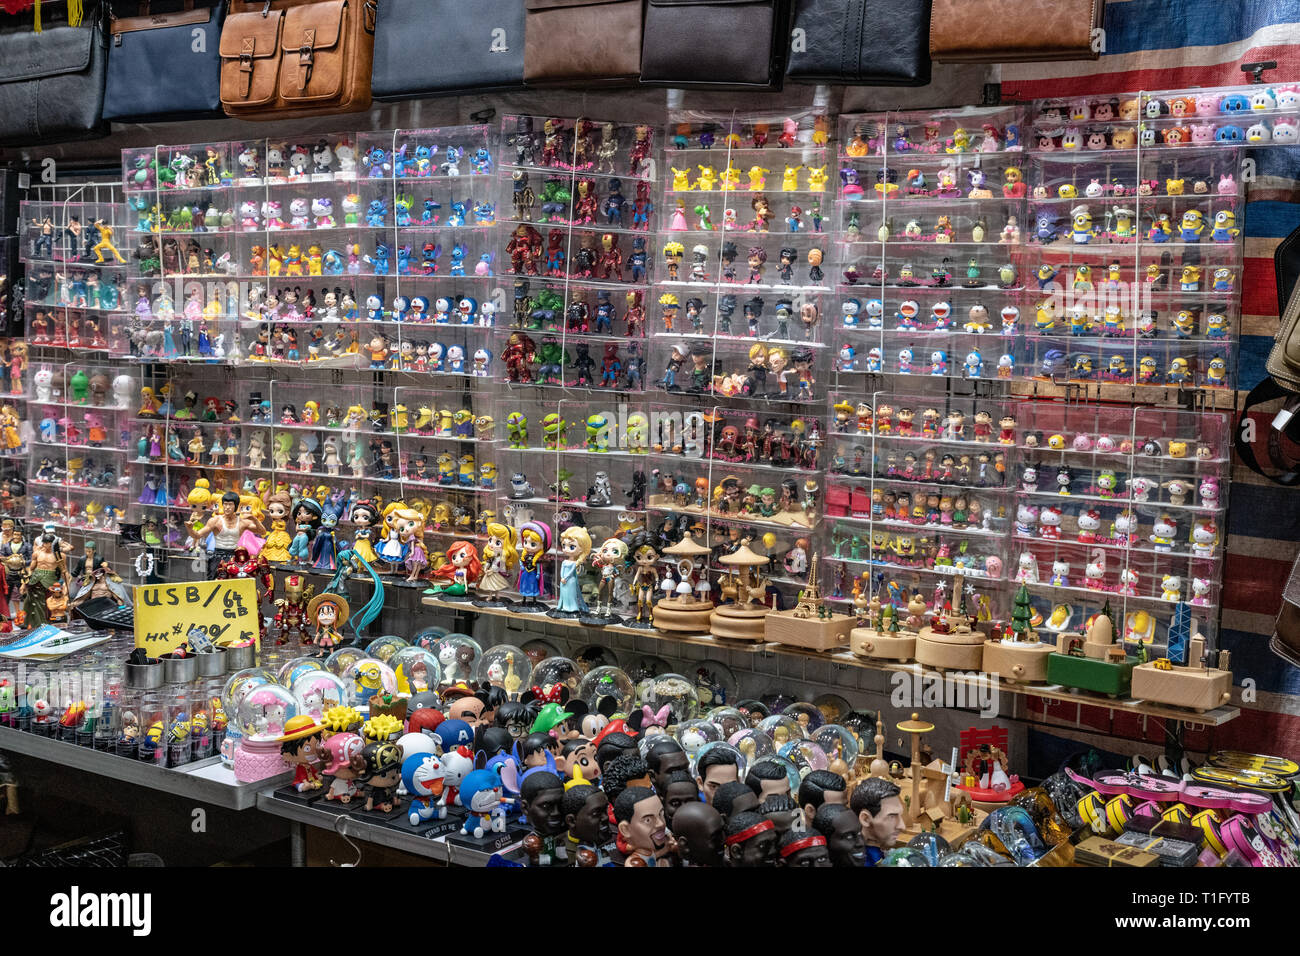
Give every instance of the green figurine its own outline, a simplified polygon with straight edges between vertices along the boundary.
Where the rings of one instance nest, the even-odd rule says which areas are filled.
[[[73,399],[79,404],[85,404],[88,398],[89,386],[89,378],[84,369],[78,368],[70,380],[69,386]]]

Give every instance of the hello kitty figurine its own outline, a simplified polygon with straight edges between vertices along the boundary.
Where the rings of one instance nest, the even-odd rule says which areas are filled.
[[[1032,536],[1039,517],[1037,506],[1022,503],[1017,506],[1016,530],[1019,535]]]
[[[332,228],[336,225],[333,213],[333,204],[331,199],[326,196],[313,199],[311,208],[316,228]]]
[[[1128,479],[1126,484],[1130,495],[1135,502],[1147,502],[1151,493],[1158,487],[1158,483],[1153,479],[1140,476]]]
[[[1190,481],[1180,478],[1175,478],[1164,483],[1162,487],[1168,491],[1171,504],[1180,507],[1184,505],[1188,497],[1192,494],[1193,486]]]
[[[1049,582],[1052,586],[1069,587],[1069,576],[1070,566],[1067,560],[1062,559],[1058,559],[1053,562],[1052,569],[1052,574]]]
[[[310,227],[309,212],[310,207],[307,198],[297,197],[290,201],[289,210],[291,218],[290,227],[296,229],[305,229]]]
[[[1138,572],[1130,568],[1126,568],[1120,572],[1118,594],[1122,596],[1137,596],[1138,592],[1139,577]]]
[[[1193,596],[1189,603],[1198,606],[1208,606],[1210,602],[1208,596],[1210,589],[1210,582],[1208,579],[1196,578],[1194,577],[1192,583],[1192,592]]]
[[[1023,551],[1018,558],[1018,567],[1015,581],[1019,583],[1039,583],[1039,569],[1036,557],[1032,552]]]
[[[1100,549],[1094,549],[1092,556],[1086,565],[1084,586],[1091,589],[1100,590],[1104,588],[1104,579],[1106,572],[1106,559],[1104,551]]]
[[[282,207],[280,201],[264,201],[261,206],[262,216],[264,220],[264,228],[267,230],[277,230],[284,229],[286,225],[281,217]]]
[[[1123,544],[1135,544],[1137,539],[1138,518],[1131,510],[1125,509],[1113,519],[1111,527],[1111,538],[1114,543]]]
[[[1192,553],[1199,557],[1211,557],[1218,542],[1218,536],[1217,527],[1211,518],[1196,518],[1190,534],[1190,541],[1192,545]]]
[[[244,231],[255,231],[259,229],[261,225],[261,221],[258,214],[258,204],[254,201],[242,201],[239,208],[241,227]]]
[[[1055,507],[1048,507],[1041,510],[1039,514],[1039,536],[1044,539],[1057,540],[1061,539],[1061,531],[1062,513],[1060,509]]]
[[[1175,603],[1181,601],[1181,580],[1179,576],[1167,574],[1162,577],[1161,589],[1162,587],[1161,599],[1168,602]]]
[[[1199,494],[1202,507],[1215,508],[1219,506],[1219,486],[1218,479],[1214,477],[1206,477],[1201,480],[1199,488]]]
[[[33,377],[36,402],[50,402],[52,398],[52,392],[54,373],[50,368],[43,367],[37,370]]]
[[[1149,539],[1154,551],[1162,553],[1168,553],[1172,551],[1174,541],[1177,536],[1177,528],[1175,520],[1169,516],[1161,514],[1155,521]]]
[[[1079,514],[1077,519],[1078,533],[1077,540],[1082,543],[1095,543],[1101,524],[1100,512],[1095,509],[1087,509]]]
[[[1108,435],[1102,435],[1097,438],[1095,445],[1096,451],[1103,453],[1113,453],[1116,448],[1116,444],[1113,438]]]

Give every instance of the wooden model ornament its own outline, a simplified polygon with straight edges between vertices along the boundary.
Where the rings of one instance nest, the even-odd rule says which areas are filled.
[[[766,637],[765,619],[772,610],[760,600],[766,593],[767,579],[759,573],[759,569],[769,566],[769,557],[754,552],[747,544],[743,544],[733,552],[722,556],[717,561],[730,570],[719,583],[735,587],[735,602],[719,606],[710,616],[710,633],[716,637],[738,640],[761,641]]]

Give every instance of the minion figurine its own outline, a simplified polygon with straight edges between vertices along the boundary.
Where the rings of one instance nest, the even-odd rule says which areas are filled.
[[[1185,339],[1192,337],[1196,332],[1197,323],[1195,313],[1185,309],[1177,312],[1172,320],[1173,330],[1178,338]]]
[[[1240,230],[1237,226],[1234,211],[1224,208],[1216,213],[1213,221],[1214,227],[1211,233],[1212,241],[1222,243],[1232,242],[1240,234]]]
[[[1118,354],[1113,354],[1109,361],[1105,375],[1109,380],[1120,382],[1127,380],[1129,376],[1129,372],[1124,355]]]
[[[1134,214],[1132,210],[1126,207],[1119,207],[1112,211],[1115,219],[1111,237],[1120,241],[1128,241],[1135,238]]]
[[[476,483],[478,471],[473,454],[466,453],[457,459],[458,473],[458,484],[463,487],[473,487]]]
[[[1187,265],[1182,269],[1180,284],[1180,291],[1187,292],[1195,292],[1199,291],[1201,275],[1201,270],[1199,266],[1191,265]]]
[[[1219,313],[1210,313],[1206,318],[1206,338],[1214,340],[1223,340],[1227,338],[1229,329],[1226,315]]]
[[[1105,310],[1102,322],[1102,335],[1109,337],[1123,336],[1125,330],[1124,316],[1119,305],[1109,305]]]
[[[1085,264],[1081,264],[1076,268],[1073,286],[1073,291],[1077,293],[1090,293],[1095,289],[1091,278],[1092,274],[1091,266]]]
[[[1179,238],[1182,242],[1189,243],[1199,242],[1205,229],[1204,215],[1197,209],[1189,209],[1183,213],[1180,227]]]
[[[1084,306],[1079,303],[1070,307],[1069,314],[1071,336],[1080,337],[1090,334],[1093,325],[1091,317]]]
[[[484,489],[490,490],[495,489],[497,481],[497,469],[495,463],[491,462],[484,462],[479,465],[479,486]]]
[[[1190,379],[1190,372],[1187,359],[1180,357],[1176,357],[1170,364],[1166,377],[1166,381],[1170,384],[1185,384]]]
[[[1037,304],[1035,315],[1035,328],[1038,333],[1042,334],[1053,331],[1055,327],[1055,315],[1051,299],[1045,299]]]
[[[1226,361],[1220,356],[1216,355],[1211,358],[1206,370],[1206,384],[1213,387],[1222,387],[1226,385]]]
[[[394,433],[399,434],[405,433],[408,429],[409,425],[409,413],[406,405],[398,402],[391,410],[389,415],[391,428]]]
[[[454,460],[450,454],[445,452],[438,455],[436,462],[438,473],[437,479],[439,484],[448,485],[455,484],[455,464]]]
[[[1087,205],[1080,205],[1073,208],[1071,212],[1072,219],[1071,232],[1072,241],[1076,244],[1088,244],[1098,231],[1094,224],[1090,210]]]
[[[1214,271],[1212,279],[1212,292],[1231,293],[1233,290],[1235,282],[1235,275],[1231,269],[1221,268]]]
[[[1160,213],[1155,216],[1147,235],[1148,240],[1155,243],[1164,243],[1169,241],[1172,236],[1172,228],[1170,224],[1168,214],[1164,213]]]
[[[1088,380],[1093,377],[1094,371],[1092,360],[1090,356],[1084,355],[1077,355],[1072,368],[1072,375],[1074,379]]]
[[[1145,384],[1156,384],[1158,377],[1158,368],[1154,356],[1144,356],[1139,360],[1138,371],[1138,382]]]

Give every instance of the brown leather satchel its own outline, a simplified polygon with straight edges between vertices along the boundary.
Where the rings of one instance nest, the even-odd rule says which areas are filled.
[[[1295,666],[1300,667],[1300,558],[1293,567],[1282,592],[1282,602],[1275,624],[1275,629],[1270,641],[1270,649],[1276,654]]]
[[[526,83],[538,85],[563,85],[600,83],[610,85],[632,85],[640,77],[643,21],[643,0],[526,0],[524,78]]]
[[[1106,0],[1018,0],[1013,7],[1002,0],[933,0],[930,24],[930,51],[933,61],[987,63],[1098,59],[1101,44],[1094,44],[1093,30],[1101,27]]]
[[[222,105],[227,115],[251,119],[269,119],[366,110],[371,104],[371,80],[377,0],[235,0],[223,27],[220,44]]]

